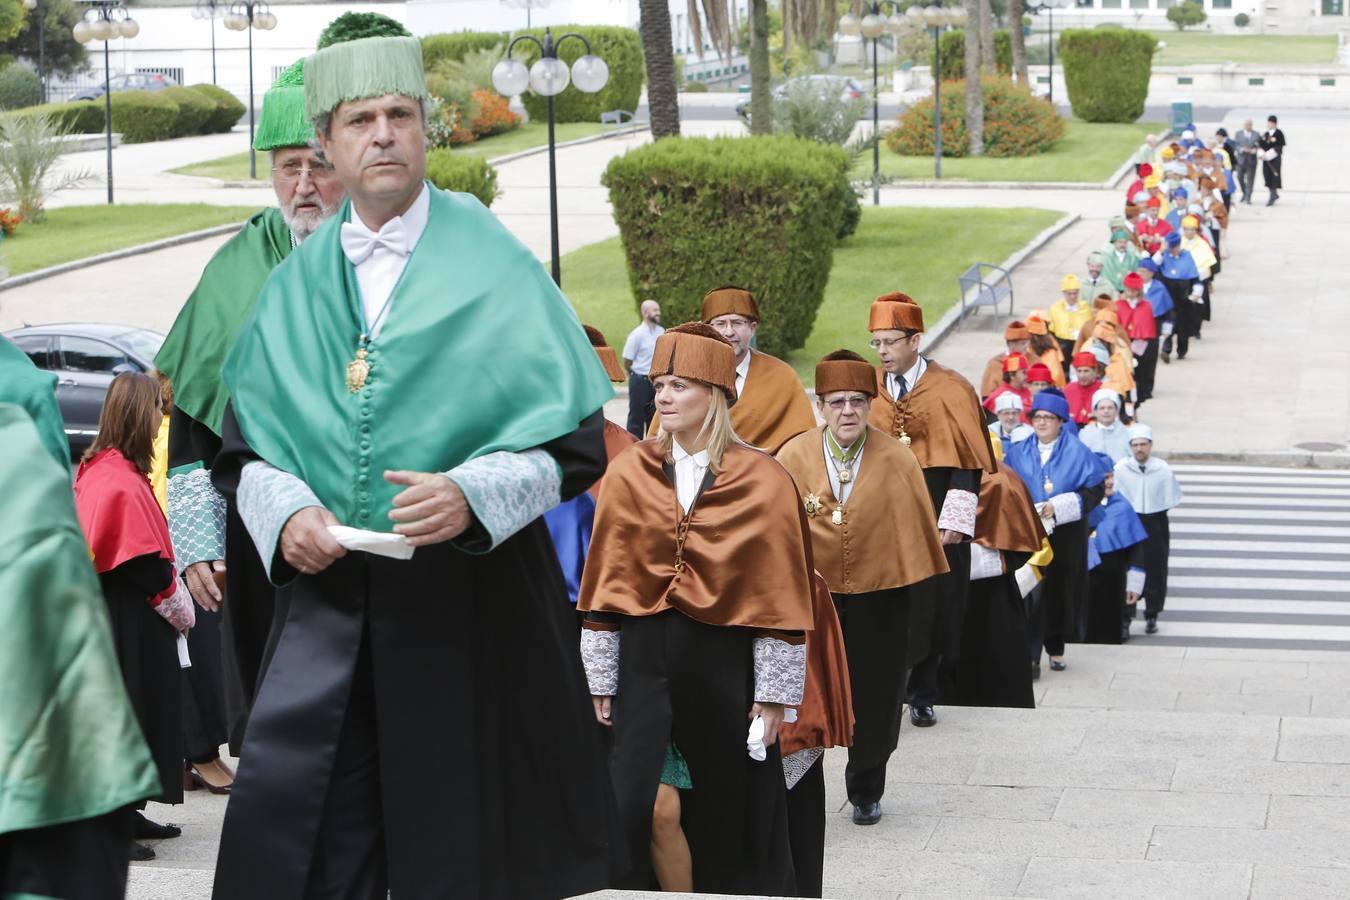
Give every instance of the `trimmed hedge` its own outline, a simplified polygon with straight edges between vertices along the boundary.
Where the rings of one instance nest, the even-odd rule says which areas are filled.
[[[704,293],[720,284],[735,283],[755,292],[763,319],[758,334],[759,348],[780,357],[806,343],[828,282],[837,234],[843,230],[851,156],[841,149],[785,135],[748,138],[669,138],[643,146],[611,161],[603,177],[619,227],[635,301],[654,299],[661,303],[669,323],[698,320]]]
[[[205,133],[227,133],[241,120],[247,110],[245,104],[227,90],[212,84],[197,84],[189,86],[192,90],[205,96],[215,104],[215,110],[204,126]]]
[[[95,134],[104,132],[105,114],[103,100],[94,101],[90,100],[75,101],[64,103],[51,103],[26,107],[18,111],[20,114],[39,113],[47,114],[67,132],[74,134]]]
[[[447,148],[428,151],[426,162],[426,177],[437,187],[445,190],[472,193],[488,208],[498,195],[497,172],[483,157],[455,153]]]
[[[1030,156],[1048,151],[1064,135],[1064,123],[1048,100],[1034,96],[1027,87],[1016,85],[1004,78],[986,75],[981,81],[983,95],[985,155],[992,157]],[[897,127],[886,135],[887,146],[896,153],[912,156],[933,154],[933,99],[931,95],[903,112]],[[968,152],[969,142],[965,124],[964,80],[950,83],[942,94],[942,126],[943,156],[962,157]]]
[[[159,94],[175,103],[179,107],[172,129],[172,137],[182,137],[206,133],[205,127],[216,111],[216,104],[204,94],[188,87],[175,86],[163,89]]]
[[[0,73],[0,110],[18,109],[41,103],[41,82],[37,74],[25,66],[10,62]]]
[[[1143,114],[1151,72],[1152,59],[1158,39],[1150,33],[1125,29],[1068,29],[1060,34],[1060,57],[1074,117],[1090,122],[1133,123]]]
[[[512,36],[504,32],[483,32],[463,31],[465,32],[433,34],[421,38],[424,70],[430,71],[439,63],[445,60],[462,60],[466,54],[475,50],[492,48],[509,42]]]
[[[965,42],[963,29],[951,29],[942,34],[939,47],[939,61],[944,80],[963,80],[965,73]],[[1012,54],[1010,33],[1004,29],[994,31],[995,63],[998,74],[1010,75],[1012,68]]]
[[[645,64],[640,37],[637,31],[627,28],[604,26],[559,26],[552,29],[555,36],[571,32],[579,33],[590,42],[593,52],[605,61],[609,70],[609,81],[600,92],[593,94],[582,93],[572,84],[554,98],[555,120],[559,122],[598,122],[602,112],[618,110],[636,111],[645,77]],[[546,121],[546,98],[527,91],[521,99],[532,121]],[[559,58],[570,66],[586,52],[581,41],[570,39],[559,46]],[[512,55],[530,67],[540,57],[540,51],[532,42],[522,41]],[[519,31],[515,34],[532,34],[542,40],[544,28]]]
[[[175,102],[161,92],[127,91],[112,93],[112,130],[121,134],[123,143],[138,143],[159,141],[172,138],[180,110]]]

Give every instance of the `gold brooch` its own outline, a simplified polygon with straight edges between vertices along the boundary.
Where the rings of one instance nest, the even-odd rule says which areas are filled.
[[[820,511],[822,507],[820,499],[815,494],[808,494],[804,500],[804,507],[806,514],[810,517],[815,517]]]

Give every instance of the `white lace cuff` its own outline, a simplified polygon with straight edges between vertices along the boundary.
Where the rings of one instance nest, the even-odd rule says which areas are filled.
[[[184,583],[175,576],[175,591],[172,596],[161,601],[158,606],[154,607],[155,611],[179,632],[184,633],[195,626],[195,610],[193,601]]]
[[[211,483],[209,469],[199,468],[170,475],[166,484],[168,523],[175,554],[175,564],[180,572],[196,562],[220,560],[224,558],[225,500]]]
[[[616,696],[618,689],[619,656],[620,650],[620,630],[595,630],[584,627],[581,631],[580,650],[590,694],[594,696]]]
[[[1063,525],[1078,521],[1081,517],[1081,497],[1076,493],[1071,492],[1054,495],[1048,500],[1054,512],[1054,520],[1057,525]]]
[[[459,487],[472,511],[487,532],[493,549],[561,502],[562,473],[557,463],[547,451],[536,448],[522,452],[497,451],[468,461],[444,473]]]
[[[974,537],[978,497],[976,493],[952,488],[946,493],[938,520],[938,530],[952,530],[970,537]]]
[[[782,763],[786,787],[790,791],[823,755],[825,749],[818,747],[801,749],[800,750],[784,758]]]
[[[1024,598],[1028,596],[1038,583],[1040,579],[1040,575],[1034,566],[1027,564],[1018,569],[1015,574],[1020,596]]]
[[[248,462],[242,469],[236,496],[239,514],[257,549],[261,559],[270,572],[283,528],[292,515],[306,507],[323,507],[316,495],[300,478],[262,461]]]
[[[806,648],[804,643],[794,644],[772,637],[762,636],[754,638],[752,650],[755,682],[755,702],[798,706],[803,697],[806,663]]]
[[[989,548],[977,543],[971,543],[970,576],[971,581],[1003,575],[1004,567],[1003,554],[999,550]]]
[[[1140,568],[1132,566],[1128,569],[1126,579],[1126,592],[1138,595],[1143,595],[1146,579],[1146,571]]]

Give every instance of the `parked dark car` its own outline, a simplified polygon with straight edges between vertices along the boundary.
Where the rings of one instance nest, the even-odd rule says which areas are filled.
[[[137,90],[151,92],[177,86],[177,82],[172,78],[158,73],[132,73],[112,76],[108,81],[112,93]],[[72,96],[72,100],[92,100],[101,98],[104,94],[104,85],[98,84]]]
[[[164,334],[123,325],[76,323],[25,327],[4,334],[40,368],[54,372],[58,378],[56,391],[73,460],[92,444],[106,393],[113,378],[124,371],[147,372],[153,369],[153,360],[164,340]]]

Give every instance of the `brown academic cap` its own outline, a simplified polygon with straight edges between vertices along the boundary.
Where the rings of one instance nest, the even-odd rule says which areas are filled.
[[[1100,311],[1109,309],[1114,306],[1114,301],[1108,294],[1099,294],[1094,300],[1094,309]]]
[[[1093,330],[1093,337],[1109,344],[1115,340],[1116,323],[1108,320],[1103,320],[1095,323]]]
[[[924,331],[924,327],[921,307],[909,295],[899,292],[894,292],[879,297],[875,300],[870,309],[868,331],[887,330],[900,330],[912,333],[920,333]]]
[[[609,379],[613,382],[620,383],[625,382],[626,378],[619,363],[617,355],[613,348],[609,346],[605,337],[599,329],[589,325],[582,325],[591,344],[604,367]]]
[[[843,391],[856,391],[874,398],[877,394],[877,386],[875,370],[863,357],[849,350],[837,350],[827,355],[817,364],[815,372],[815,391],[818,396],[824,396],[831,393]]]
[[[1096,311],[1093,321],[1100,322],[1108,322],[1114,325],[1119,324],[1119,319],[1117,313],[1114,308],[1103,308]]]
[[[670,375],[692,379],[720,389],[726,394],[729,402],[736,400],[736,364],[735,353],[730,343],[712,327],[703,323],[688,323],[668,329],[656,340],[649,378]]]
[[[1029,334],[1034,335],[1046,335],[1048,332],[1048,328],[1044,318],[1036,315],[1032,315],[1028,317],[1026,324]]]
[[[742,288],[728,285],[713,289],[704,296],[702,306],[702,322],[707,323],[718,317],[728,315],[739,315],[758,322],[760,317],[756,302],[752,293]]]
[[[1005,341],[1009,342],[1029,339],[1030,333],[1026,324],[1022,321],[1014,320],[1009,323],[1005,329]]]

